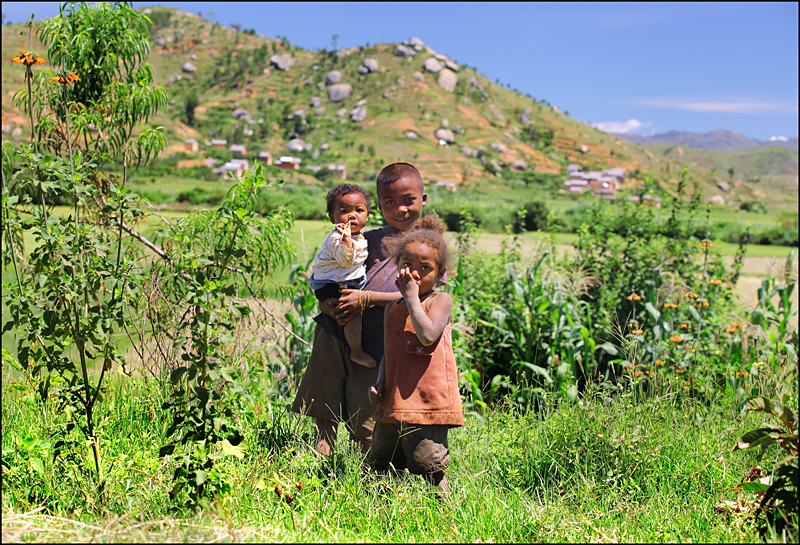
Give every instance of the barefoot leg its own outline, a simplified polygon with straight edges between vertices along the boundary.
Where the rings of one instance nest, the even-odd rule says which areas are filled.
[[[432,485],[437,487],[437,493],[436,495],[437,499],[444,499],[448,498],[451,492],[448,481],[443,471],[439,471],[433,473],[425,474],[424,479]]]
[[[350,359],[363,366],[370,368],[374,368],[377,363],[375,359],[367,353],[363,351],[361,344],[362,340],[362,317],[360,314],[345,325],[344,330],[345,337],[350,348]]]
[[[314,442],[316,451],[326,456],[331,454],[335,444],[337,433],[338,423],[333,420],[316,419],[316,426]]]

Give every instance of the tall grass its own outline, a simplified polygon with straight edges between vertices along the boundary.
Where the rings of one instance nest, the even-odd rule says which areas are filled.
[[[164,461],[157,455],[169,417],[160,407],[165,395],[153,381],[119,376],[112,382],[96,419],[104,454],[115,462],[105,477],[104,493],[96,503],[64,470],[69,466],[53,459],[47,430],[66,423],[68,416],[56,414],[55,403],[42,403],[21,383],[3,380],[2,421],[4,539],[43,540],[174,540],[219,538],[223,528],[227,539],[291,541],[650,541],[751,541],[758,537],[750,515],[715,515],[716,502],[737,497],[733,490],[753,463],[754,454],[731,451],[731,445],[745,431],[761,423],[755,414],[736,421],[736,399],[730,394],[713,406],[668,396],[638,401],[632,393],[611,397],[593,393],[577,403],[560,402],[540,414],[521,414],[505,404],[486,415],[485,426],[468,417],[466,426],[451,432],[451,465],[447,472],[454,491],[450,501],[440,504],[423,480],[407,474],[376,474],[367,470],[359,453],[345,441],[340,441],[332,458],[319,459],[310,448],[310,421],[287,412],[285,401],[260,392],[244,399],[240,417],[247,443],[245,459],[226,458],[220,466],[233,490],[223,505],[213,503],[194,515],[171,513],[168,487],[178,454]],[[273,489],[277,483],[294,493],[292,506],[280,502]],[[779,455],[773,448],[761,463],[766,467]],[[11,520],[12,516],[42,507],[38,514]],[[91,463],[89,450],[79,455],[85,465]],[[58,520],[68,514],[74,523]],[[292,485],[301,481],[302,492]]]

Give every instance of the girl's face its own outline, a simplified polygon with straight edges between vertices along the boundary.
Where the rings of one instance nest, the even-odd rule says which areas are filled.
[[[435,286],[438,279],[445,273],[445,269],[440,270],[437,264],[437,256],[436,251],[424,242],[414,241],[408,244],[401,255],[398,263],[399,269],[408,268],[414,278],[419,286],[419,294],[425,294],[432,290]]]
[[[366,201],[362,195],[358,193],[345,194],[335,199],[333,204],[332,211],[329,215],[330,221],[335,224],[344,223],[349,223],[352,235],[358,233],[366,226],[369,213]]]

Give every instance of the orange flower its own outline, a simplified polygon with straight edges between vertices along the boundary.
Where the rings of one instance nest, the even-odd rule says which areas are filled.
[[[695,299],[699,297],[698,294],[694,293],[688,293],[684,296],[688,298],[693,298]]]
[[[644,373],[640,371],[636,371],[638,372],[634,372],[634,377],[637,377],[642,375]]]
[[[669,338],[670,343],[671,342],[680,342],[683,340],[682,337],[678,336],[673,336]]]
[[[678,308],[678,306],[677,304],[665,303],[664,306],[664,308]]]
[[[685,370],[681,369],[677,369],[676,372],[680,374],[685,373]]]
[[[80,78],[78,77],[77,72],[70,73],[65,70],[62,70],[54,77],[50,79],[50,82],[55,83],[60,83],[65,84],[69,83],[73,81],[79,81]]]
[[[740,376],[744,378],[747,378],[749,375],[749,373],[745,372],[736,372],[736,376]]]
[[[12,58],[12,62],[19,64],[22,64],[26,66],[30,66],[34,64],[38,64],[39,65],[44,64],[45,60],[33,51],[21,50],[20,55]]]
[[[709,241],[702,241],[700,244],[701,247],[714,247],[714,243],[713,243]]]
[[[657,359],[655,363],[656,363],[657,367],[658,366],[666,364],[666,361]]]
[[[710,284],[715,285],[719,285],[723,284],[723,281],[718,279],[715,279],[710,281]]]
[[[691,381],[687,381],[686,380],[685,385],[689,386],[687,385],[691,385]]]
[[[636,301],[641,300],[641,297],[637,295],[631,295],[627,297],[627,300],[632,301],[630,300]]]
[[[737,327],[739,328],[744,327],[745,324],[741,322],[731,322],[731,324],[733,327]]]
[[[684,323],[685,324],[680,324],[680,329],[691,329],[693,325]]]
[[[738,330],[735,328],[728,328],[724,331],[726,331],[726,333],[736,333]]]
[[[633,329],[632,332],[634,334],[639,335],[643,334],[643,330],[641,329]]]

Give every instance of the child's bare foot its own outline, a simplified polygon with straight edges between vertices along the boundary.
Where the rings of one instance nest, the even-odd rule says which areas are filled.
[[[370,355],[362,350],[360,351],[354,351],[351,349],[350,359],[362,366],[369,368],[373,368],[377,366],[377,361]]]

